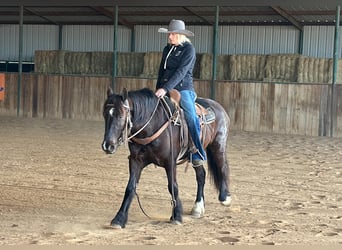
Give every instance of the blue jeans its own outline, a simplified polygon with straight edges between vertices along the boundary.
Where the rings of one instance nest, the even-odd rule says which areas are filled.
[[[195,92],[188,90],[182,90],[184,91],[180,91],[181,97],[180,105],[183,109],[185,118],[188,126],[188,128],[194,144],[197,149],[197,152],[192,155],[192,159],[199,159],[206,160],[206,154],[203,148],[200,138],[200,124],[199,119],[197,116],[195,106],[195,101],[197,96]]]

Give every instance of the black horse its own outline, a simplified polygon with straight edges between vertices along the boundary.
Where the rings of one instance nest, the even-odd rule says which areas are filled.
[[[153,91],[146,88],[139,90],[126,92],[125,88],[121,95],[114,94],[110,87],[107,92],[107,98],[103,107],[103,114],[105,122],[105,130],[102,148],[106,153],[113,154],[122,143],[128,142],[130,152],[129,159],[129,171],[130,175],[121,207],[111,222],[111,226],[117,228],[124,228],[128,219],[128,211],[136,190],[142,171],[147,165],[152,164],[165,168],[168,181],[168,189],[173,199],[173,211],[170,221],[177,224],[182,223],[182,204],[178,192],[178,186],[176,176],[176,165],[189,160],[191,140],[188,140],[186,125],[182,125],[182,110],[169,108],[166,102],[156,97]],[[209,171],[219,194],[218,199],[224,205],[230,205],[231,199],[227,182],[229,178],[229,167],[226,153],[230,120],[223,107],[218,103],[210,99],[198,98],[196,102],[206,103],[214,117],[209,122],[202,118],[202,141],[207,153],[207,162]],[[201,217],[204,212],[204,188],[206,172],[203,166],[194,167],[197,183],[197,196],[192,211],[193,217]]]

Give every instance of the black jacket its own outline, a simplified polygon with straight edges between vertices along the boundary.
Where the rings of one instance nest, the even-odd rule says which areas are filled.
[[[185,90],[190,90],[194,91],[193,80],[193,70],[195,63],[196,59],[196,55],[195,50],[192,44],[188,42],[186,42],[181,45],[177,46],[171,45],[169,44],[164,48],[160,65],[156,87],[155,89],[164,88],[167,92],[172,89],[177,89],[178,91]]]

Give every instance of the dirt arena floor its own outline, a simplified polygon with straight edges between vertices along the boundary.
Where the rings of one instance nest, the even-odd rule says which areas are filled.
[[[178,175],[180,194],[184,209],[184,221],[181,226],[170,224],[171,206],[164,170],[151,165],[144,170],[137,191],[144,209],[151,218],[147,218],[140,209],[136,198],[133,202],[129,214],[129,220],[125,229],[108,229],[109,223],[119,208],[128,178],[128,149],[122,146],[115,155],[107,155],[103,153],[100,146],[103,134],[103,122],[66,120],[34,119],[0,116],[0,144],[1,148],[0,169],[0,245],[38,244],[43,245],[221,245],[342,245],[342,138],[292,136],[231,131],[229,142],[228,153],[231,170],[231,180],[230,185],[233,201],[231,207],[224,207],[217,200],[218,195],[208,177],[205,190],[206,200],[206,214],[200,219],[191,218],[190,213],[195,198],[196,184],[194,172],[190,166],[186,171],[186,164],[178,166]]]

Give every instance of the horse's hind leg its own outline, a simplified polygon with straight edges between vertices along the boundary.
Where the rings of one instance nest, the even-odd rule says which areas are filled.
[[[194,167],[194,169],[196,174],[197,186],[197,193],[195,202],[191,212],[193,217],[198,218],[199,218],[205,213],[204,194],[204,189],[206,174],[206,172],[203,166]]]

